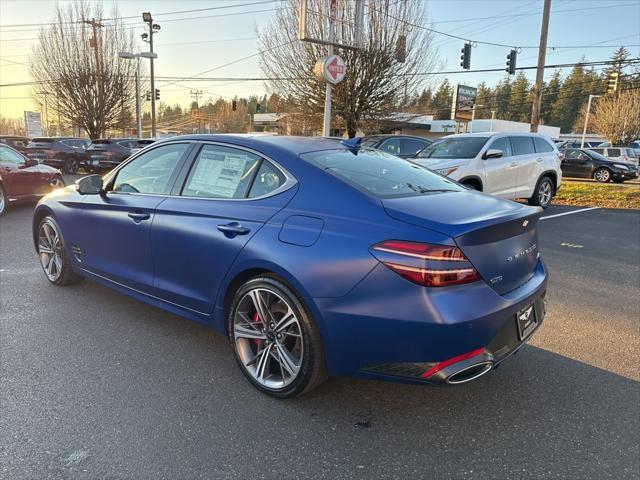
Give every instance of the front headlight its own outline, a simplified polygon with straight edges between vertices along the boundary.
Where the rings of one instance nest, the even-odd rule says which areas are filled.
[[[434,171],[444,176],[448,176],[452,173],[456,171],[459,167],[455,166],[457,167],[451,167],[442,169],[438,169]]]
[[[614,164],[613,166],[620,169],[625,170],[629,170],[629,167],[627,165],[619,164]]]

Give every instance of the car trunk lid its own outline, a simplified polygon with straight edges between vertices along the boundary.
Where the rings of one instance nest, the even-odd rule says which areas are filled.
[[[527,206],[478,193],[462,192],[431,193],[426,195],[382,200],[385,210],[393,218],[451,236],[467,258],[473,265],[484,280],[499,294],[505,294],[525,283],[533,276],[538,256],[537,224],[541,209]]]

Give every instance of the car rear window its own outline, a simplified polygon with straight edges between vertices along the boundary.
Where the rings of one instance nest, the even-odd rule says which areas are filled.
[[[391,198],[396,197],[422,195],[445,191],[464,191],[465,189],[456,183],[432,172],[425,168],[381,151],[370,149],[361,149],[355,152],[347,149],[335,149],[306,153],[299,156],[303,159],[347,183],[378,198]]]
[[[540,137],[533,137],[534,144],[535,148],[535,151],[538,153],[553,152],[554,148],[544,139]]]
[[[612,157],[619,157],[621,154],[621,152],[619,148],[608,148],[607,151],[607,156]]]
[[[535,153],[535,150],[533,142],[533,138],[529,136],[512,136],[511,141],[514,151],[514,155],[523,155]]]

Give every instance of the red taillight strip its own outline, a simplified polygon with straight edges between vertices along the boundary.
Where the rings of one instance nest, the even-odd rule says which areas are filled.
[[[433,375],[443,369],[451,365],[456,363],[473,357],[481,354],[485,352],[485,349],[482,347],[467,353],[456,356],[441,362],[437,363],[432,367],[426,371],[420,376],[425,379]]]
[[[402,250],[398,250],[391,248],[380,246],[374,246],[373,250],[385,252],[427,260],[440,261],[468,261],[463,257],[450,257],[448,258],[443,256],[413,253]]]
[[[471,274],[475,273],[475,268],[455,269],[428,269],[397,264],[389,262],[384,262],[384,264],[390,267],[395,269],[408,271],[416,273],[422,273],[430,275],[455,274]]]

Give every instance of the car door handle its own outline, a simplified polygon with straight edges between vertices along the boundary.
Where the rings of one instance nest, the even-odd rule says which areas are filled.
[[[237,235],[245,235],[249,233],[250,229],[241,225],[240,223],[236,222],[231,222],[231,223],[220,225],[217,227],[219,231],[223,232],[226,236],[233,237]]]
[[[133,211],[128,213],[128,216],[136,222],[140,222],[144,220],[146,220],[150,218],[150,213],[146,212],[137,211]]]
[[[536,159],[536,162],[540,163],[544,160],[542,159],[544,158],[540,157]]]
[[[511,163],[510,166],[511,167],[517,167],[518,163],[517,165],[517,161],[516,163],[515,161]]]

